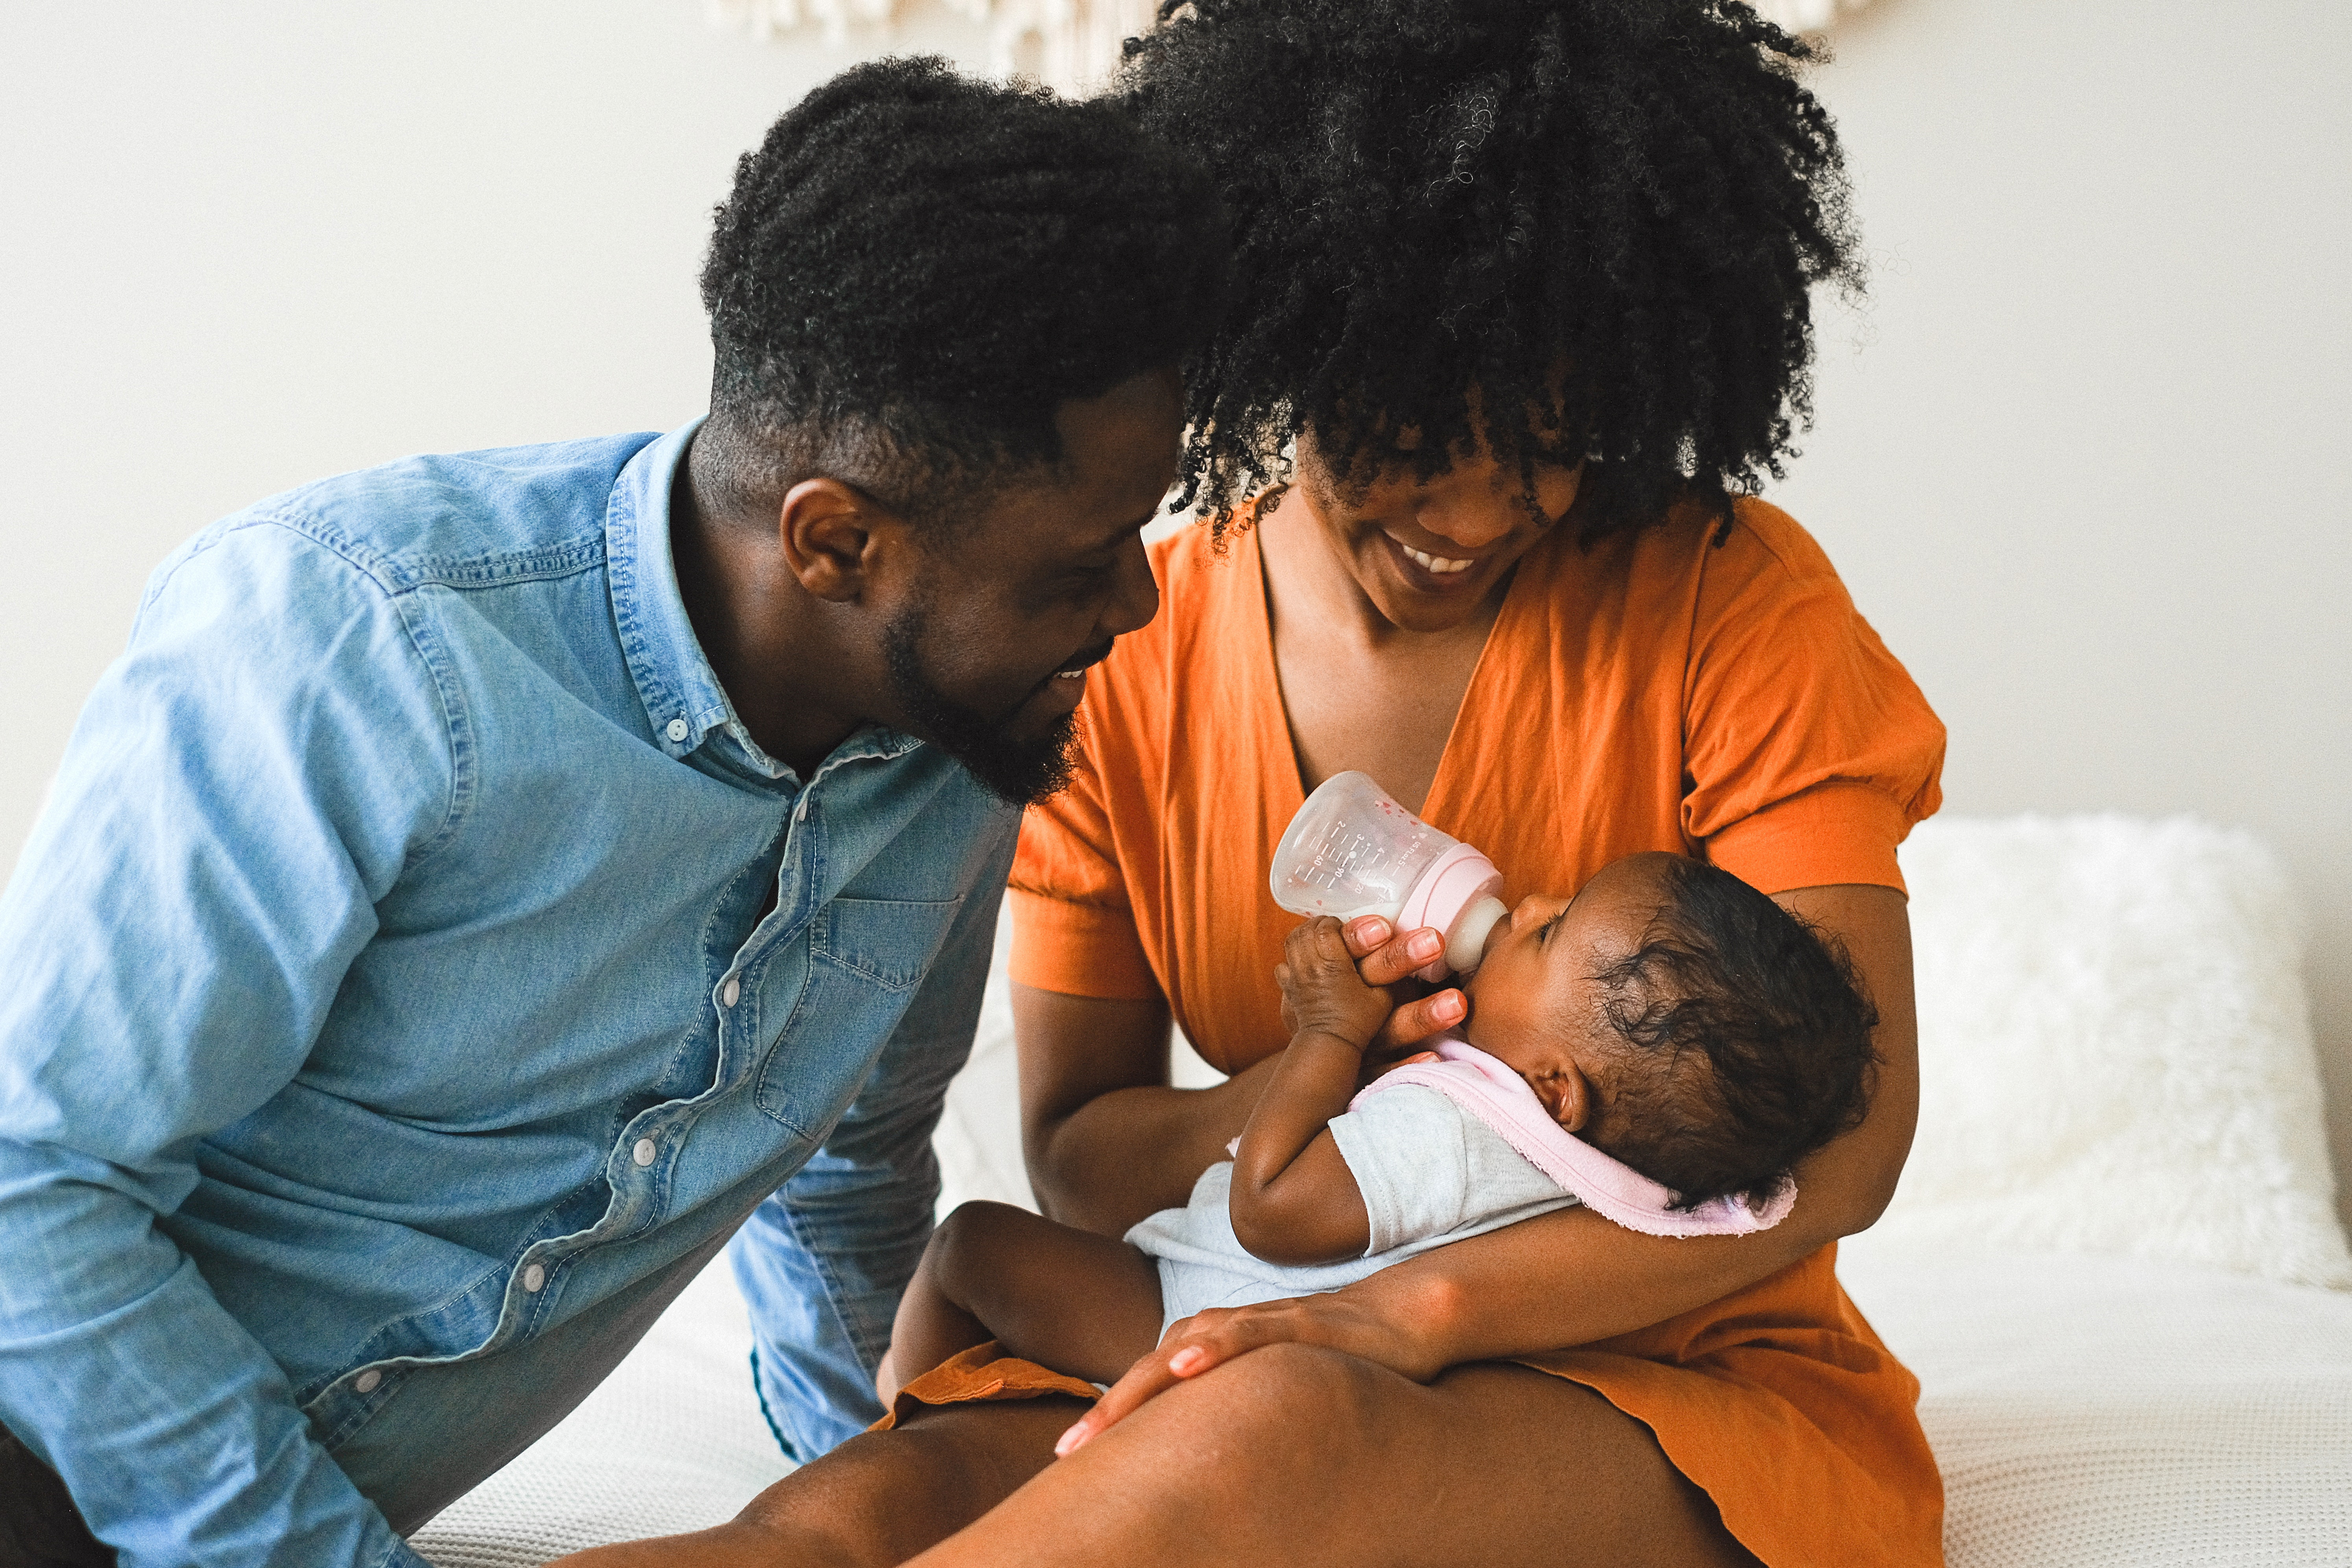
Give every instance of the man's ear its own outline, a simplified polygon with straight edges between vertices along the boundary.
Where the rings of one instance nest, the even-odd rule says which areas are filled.
[[[877,571],[906,538],[906,521],[856,488],[835,479],[818,477],[801,480],[787,491],[780,506],[778,523],[781,547],[788,568],[812,597],[840,603],[856,602],[868,591]]]

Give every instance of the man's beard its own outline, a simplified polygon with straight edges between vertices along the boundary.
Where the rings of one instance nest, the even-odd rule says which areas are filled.
[[[1025,742],[1013,739],[1002,727],[941,692],[925,675],[919,650],[927,622],[927,605],[919,598],[885,627],[884,647],[888,681],[912,728],[959,761],[987,787],[1012,805],[1024,806],[1039,803],[1062,791],[1069,782],[1075,763],[1076,713],[1066,714],[1040,737]]]

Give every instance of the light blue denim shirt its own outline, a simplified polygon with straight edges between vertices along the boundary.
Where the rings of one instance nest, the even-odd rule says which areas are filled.
[[[731,1232],[758,1332],[762,1396],[782,1439],[805,1458],[877,1415],[869,1380],[937,1196],[929,1140],[946,1085],[968,1049],[1018,816],[934,747],[868,727],[801,781],[751,741],[697,645],[670,564],[667,498],[688,431],[407,460],[275,497],[206,530],[157,571],[124,654],[91,697],[0,915],[0,1419],[63,1474],[89,1523],[130,1567],[421,1563],[400,1539],[564,1414]]]

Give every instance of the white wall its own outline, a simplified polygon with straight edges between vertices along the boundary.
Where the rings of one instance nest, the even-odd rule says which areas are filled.
[[[396,5],[323,5],[295,0],[139,0],[93,6],[0,3],[0,875],[12,865],[86,691],[121,645],[147,573],[177,542],[216,516],[290,484],[402,455],[677,425],[705,407],[709,353],[696,281],[713,205],[727,193],[736,159],[803,91],[870,49],[872,38],[764,44],[708,26],[703,0],[407,0]],[[917,5],[911,46],[984,58],[981,28]]]
[[[1876,279],[1864,314],[1825,333],[1815,436],[1780,499],[1822,538],[1864,609],[1948,720],[1948,809],[2187,812],[2252,829],[2281,852],[2313,915],[2308,969],[2340,1175],[2352,1175],[2352,510],[2344,499],[2352,391],[2352,13],[2340,0],[1876,0],[1836,34],[1837,61],[1816,79],[1849,143]]]
[[[2351,249],[2352,11],[2331,0],[2253,0],[2231,7],[2148,0],[1880,0],[1841,30],[1841,59],[1818,79],[1848,135],[1878,276],[1865,318],[1828,334],[1811,455],[1779,495],[1828,542],[1864,605],[1952,725],[1951,808],[2188,810],[2257,830],[2285,855],[2315,914],[2311,971],[2342,1170],[2352,1170],[2352,543],[2336,493],[2352,394]],[[85,691],[121,643],[149,566],[206,520],[287,484],[403,453],[677,424],[700,409],[708,361],[694,281],[710,205],[774,113],[869,45],[774,47],[707,29],[700,0],[409,0],[396,7],[137,0],[100,7],[0,6],[0,871],[11,862]],[[985,60],[979,29],[919,9],[918,44]]]

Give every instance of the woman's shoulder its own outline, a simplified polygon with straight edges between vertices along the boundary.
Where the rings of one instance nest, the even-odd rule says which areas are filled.
[[[1831,614],[1852,614],[1852,601],[1830,557],[1813,536],[1791,514],[1758,497],[1737,497],[1727,520],[1720,500],[1685,501],[1649,524],[1584,547],[1570,543],[1554,557],[1563,574],[1593,569],[1570,563],[1574,558],[1613,563],[1602,569],[1616,579],[1630,625],[1664,621],[1705,637],[1708,626],[1760,616],[1769,622],[1811,604]]]
[[[1824,549],[1791,514],[1758,496],[1735,497],[1727,524],[1721,501],[1696,498],[1675,505],[1664,517],[1632,534],[1633,552],[1640,567],[1680,574],[1745,578],[1768,577],[1796,584],[1836,580],[1837,574]]]

